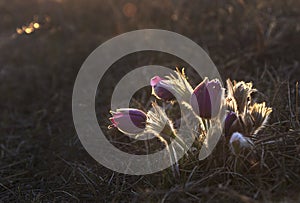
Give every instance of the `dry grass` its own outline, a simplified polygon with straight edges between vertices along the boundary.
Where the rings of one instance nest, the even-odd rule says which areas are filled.
[[[215,202],[219,201],[232,202],[249,202],[262,201],[299,202],[300,160],[299,88],[295,83],[299,81],[300,69],[299,65],[300,53],[300,6],[298,0],[278,1],[274,0],[260,1],[231,0],[217,1],[145,1],[131,0],[138,10],[135,14],[127,10],[123,14],[122,7],[128,2],[124,0],[113,1],[97,0],[29,1],[0,0],[0,54],[0,202],[51,202],[55,201],[138,202],[174,201],[179,202]],[[83,148],[78,139],[73,126],[71,110],[71,101],[72,89],[76,75],[81,65],[90,52],[103,42],[120,33],[142,28],[158,28],[174,31],[189,37],[205,49],[213,59],[224,79],[229,78],[237,80],[253,81],[256,88],[260,90],[259,96],[273,107],[270,123],[260,134],[261,138],[257,143],[257,162],[251,163],[227,155],[226,150],[222,154],[217,149],[209,159],[199,162],[195,157],[185,158],[180,161],[181,176],[174,178],[170,169],[155,174],[143,176],[130,176],[116,173],[105,168],[92,159]],[[190,80],[194,86],[200,81],[184,62],[172,56],[149,52],[129,56],[116,62],[100,83],[101,93],[96,100],[97,104],[96,108],[102,129],[107,131],[109,106],[109,101],[114,85],[129,70],[140,65],[159,64],[169,66],[185,66]],[[42,28],[29,35],[16,35],[16,28],[30,23],[36,14]],[[108,131],[109,138],[126,151],[130,142],[127,138],[120,137],[116,130]],[[142,90],[137,93],[132,105],[141,105],[136,102],[143,98],[141,104],[145,106],[149,105],[149,94]],[[145,143],[133,143],[140,147]],[[242,167],[236,167],[238,161]],[[134,144],[132,150],[137,148]]]

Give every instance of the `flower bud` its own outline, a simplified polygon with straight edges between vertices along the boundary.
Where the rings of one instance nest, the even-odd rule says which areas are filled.
[[[215,117],[218,115],[221,105],[223,94],[223,89],[220,83],[217,79],[209,81],[206,77],[194,90],[191,97],[191,105],[195,113],[201,117],[206,119],[210,119]]]
[[[230,139],[229,144],[230,142],[230,147],[233,153],[235,154],[239,154],[243,149],[250,148],[252,147],[253,143],[249,138],[245,137],[240,133],[238,132],[234,132],[236,133],[233,133]]]
[[[165,100],[166,101],[170,101],[175,99],[174,95],[168,90],[171,90],[173,87],[166,83],[165,80],[162,79],[158,76],[156,76],[152,78],[150,84],[151,84],[154,95],[159,99]]]
[[[122,109],[117,109],[116,112],[111,112],[112,116],[110,119],[111,122],[114,127],[118,128],[118,130],[126,134],[137,134],[143,132],[146,126],[147,116],[143,111],[137,109],[129,108],[120,108]]]

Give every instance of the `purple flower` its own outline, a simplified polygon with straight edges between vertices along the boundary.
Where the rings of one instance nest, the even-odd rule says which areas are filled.
[[[143,132],[146,126],[147,116],[143,111],[137,109],[129,108],[120,108],[122,109],[117,109],[116,112],[111,112],[112,116],[110,119],[112,123],[112,125],[122,132],[126,134],[137,134]]]
[[[152,78],[150,83],[152,87],[154,93],[157,98],[167,101],[174,100],[175,98],[174,96],[169,90],[173,88],[164,81],[166,80],[164,80],[158,76],[156,76]]]
[[[232,111],[228,113],[225,120],[225,128],[224,126],[225,135],[226,137],[231,135],[232,131],[231,128],[233,124],[236,120],[237,119],[237,115],[233,112]]]
[[[191,105],[195,113],[201,117],[204,118],[208,119],[216,117],[218,115],[221,105],[223,93],[223,89],[220,83],[217,79],[209,81],[206,77],[194,90],[191,97]]]

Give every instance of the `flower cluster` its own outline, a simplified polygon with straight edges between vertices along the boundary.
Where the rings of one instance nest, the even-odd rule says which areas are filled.
[[[264,127],[272,110],[270,107],[266,107],[265,102],[261,103],[257,103],[253,101],[252,94],[258,91],[252,88],[252,83],[246,83],[242,81],[238,82],[227,79],[227,95],[225,99],[225,104],[228,110],[228,113],[225,120],[224,133],[226,137],[230,138],[230,145],[233,152],[237,154],[244,148],[250,148],[254,145],[251,138],[254,138],[259,131]]]
[[[203,147],[202,141],[209,137],[211,132],[216,126],[223,130],[220,131],[227,141],[233,153],[238,154],[244,149],[253,147],[253,139],[259,130],[265,125],[272,110],[263,103],[255,103],[251,96],[258,90],[252,88],[252,83],[238,82],[227,79],[227,88],[226,93],[219,80],[215,79],[210,80],[206,78],[196,87],[192,88],[185,75],[184,70],[180,71],[177,69],[174,74],[165,77],[157,76],[153,77],[149,82],[152,87],[152,93],[158,100],[171,105],[163,105],[164,107],[159,106],[156,102],[152,103],[153,108],[146,113],[140,110],[131,108],[117,109],[115,112],[111,111],[112,117],[110,118],[112,125],[122,132],[130,135],[134,134],[137,136],[147,133],[151,133],[163,141],[166,137],[173,138],[179,137],[176,124],[178,120],[171,120],[165,110],[180,111],[174,104],[177,102],[184,105],[187,110],[183,116],[181,110],[181,117],[184,117],[189,123],[190,129],[184,136],[194,136],[198,142],[198,151]],[[183,148],[185,143],[179,143]]]

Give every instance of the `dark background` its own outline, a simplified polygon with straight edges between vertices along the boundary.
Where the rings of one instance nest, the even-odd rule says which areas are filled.
[[[253,0],[203,0],[199,1],[167,0],[111,0],[0,0],[0,201],[38,202],[59,201],[145,201],[154,202],[163,200],[190,201],[250,201],[283,200],[294,201],[299,200],[299,149],[299,124],[296,99],[296,83],[300,77],[300,2],[296,0],[269,0],[263,1]],[[116,173],[100,165],[89,156],[80,143],[73,126],[71,107],[72,89],[77,74],[83,62],[92,51],[102,43],[119,34],[133,30],[146,28],[165,29],[181,34],[193,40],[206,50],[218,68],[223,79],[229,78],[237,80],[253,81],[256,88],[260,90],[260,95],[273,109],[269,126],[261,134],[275,137],[278,142],[277,147],[266,153],[270,160],[272,167],[252,174],[235,175],[230,168],[206,168],[201,165],[193,172],[189,171],[190,177],[173,178],[168,170],[155,174],[144,176],[130,176]],[[99,86],[101,93],[97,98],[97,110],[102,129],[107,129],[109,113],[109,100],[114,86],[122,75],[134,67],[158,63],[170,67],[185,66],[193,87],[200,81],[183,62],[174,57],[148,52],[129,56],[117,62]],[[32,22],[39,23],[40,27],[36,29],[32,28]],[[109,136],[118,132],[113,130],[108,132]],[[291,135],[292,139],[284,142],[285,138]],[[202,179],[209,176],[210,180]]]

